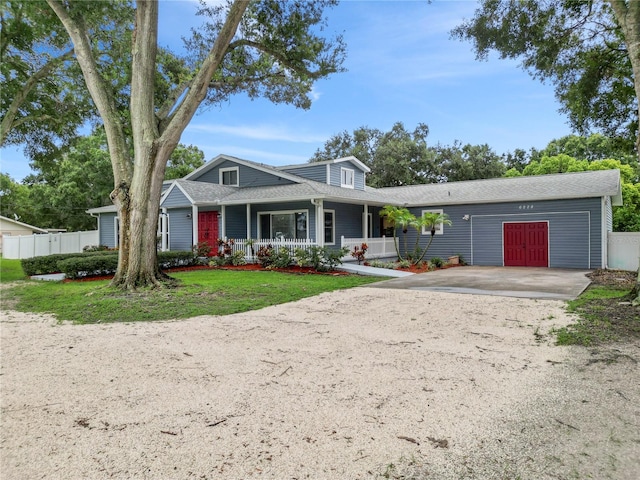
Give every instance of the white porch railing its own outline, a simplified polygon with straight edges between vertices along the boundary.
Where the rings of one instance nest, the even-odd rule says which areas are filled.
[[[298,239],[294,240],[288,239],[258,239],[253,241],[253,250],[256,255],[260,248],[270,245],[275,249],[286,248],[291,256],[294,256],[295,250],[299,248],[307,249],[316,245],[315,241],[308,239]],[[233,239],[232,252],[233,253],[240,251],[244,252],[247,259],[251,259],[255,256],[252,255],[251,246],[247,244],[247,239]]]
[[[365,257],[368,259],[395,257],[397,254],[393,237],[386,237],[384,236],[380,238],[349,238],[341,237],[341,247],[348,247],[350,252],[352,252],[356,246],[361,247],[362,243],[366,243],[368,247]],[[350,258],[352,258],[349,253],[343,260]]]
[[[85,246],[98,245],[99,241],[98,230],[91,231],[64,233],[37,234],[22,236],[3,236],[3,257],[11,259],[20,259],[64,253],[78,253],[82,252]]]

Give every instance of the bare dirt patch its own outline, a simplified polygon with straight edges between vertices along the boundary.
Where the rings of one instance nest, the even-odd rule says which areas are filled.
[[[0,470],[7,479],[45,478],[244,479],[363,479],[367,478],[500,479],[638,478],[638,407],[640,403],[639,344],[631,343],[600,350],[555,346],[549,331],[574,321],[559,301],[361,288],[318,296],[257,311],[222,317],[199,317],[183,321],[100,325],[57,325],[50,316],[3,311],[0,324],[2,437],[0,444]]]

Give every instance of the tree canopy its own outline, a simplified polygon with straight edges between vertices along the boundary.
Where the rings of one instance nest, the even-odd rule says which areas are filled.
[[[638,128],[640,89],[640,2],[633,0],[582,1],[570,0],[482,0],[473,17],[451,31],[454,37],[472,41],[479,59],[486,59],[490,51],[496,50],[502,58],[520,59],[523,68],[539,79],[552,81],[558,98],[573,127],[582,134],[598,129],[608,136],[625,139],[640,152],[640,135]]]
[[[345,47],[341,36],[328,37],[324,10],[336,3],[332,0],[309,2],[283,2],[276,0],[247,1],[241,0],[212,4],[202,3],[199,13],[204,19],[203,26],[194,30],[186,43],[190,55],[182,59],[158,48],[159,1],[138,2],[123,14],[127,20],[122,36],[113,27],[116,17],[111,15],[108,6],[118,6],[117,2],[97,2],[45,0],[63,27],[73,46],[73,55],[105,130],[115,187],[109,196],[118,209],[120,231],[119,265],[112,284],[128,290],[147,285],[161,286],[163,279],[156,262],[157,213],[167,163],[183,131],[202,104],[221,104],[237,93],[244,92],[252,98],[263,96],[274,102],[309,108],[311,104],[310,94],[314,82],[342,70]],[[112,48],[96,51],[96,31],[121,40]],[[125,69],[113,69],[119,58],[124,58]],[[92,24],[89,19],[99,16],[101,20]]]
[[[466,145],[456,142],[451,146],[428,146],[427,139],[429,130],[427,124],[421,123],[411,132],[407,131],[402,122],[396,122],[388,133],[364,126],[357,129],[350,133],[345,131],[333,136],[327,141],[322,149],[318,149],[310,161],[322,161],[354,155],[372,170],[367,178],[367,184],[373,187],[383,187],[489,178],[502,176],[506,169],[504,162],[488,145]]]

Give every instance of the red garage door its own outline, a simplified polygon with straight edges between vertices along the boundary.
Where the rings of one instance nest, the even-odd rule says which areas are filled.
[[[503,223],[503,230],[504,254],[504,266],[513,266],[548,267],[548,222],[528,222],[526,223]]]

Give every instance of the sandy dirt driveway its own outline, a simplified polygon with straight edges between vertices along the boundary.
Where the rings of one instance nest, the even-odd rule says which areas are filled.
[[[1,320],[1,476],[7,479],[249,479],[353,479],[376,478],[475,479],[637,479],[640,468],[640,345],[620,345],[600,350],[554,346],[549,330],[571,322],[561,301],[361,288],[331,293],[257,311],[222,317],[206,316],[171,322],[74,326],[56,324],[51,317],[4,311]]]

